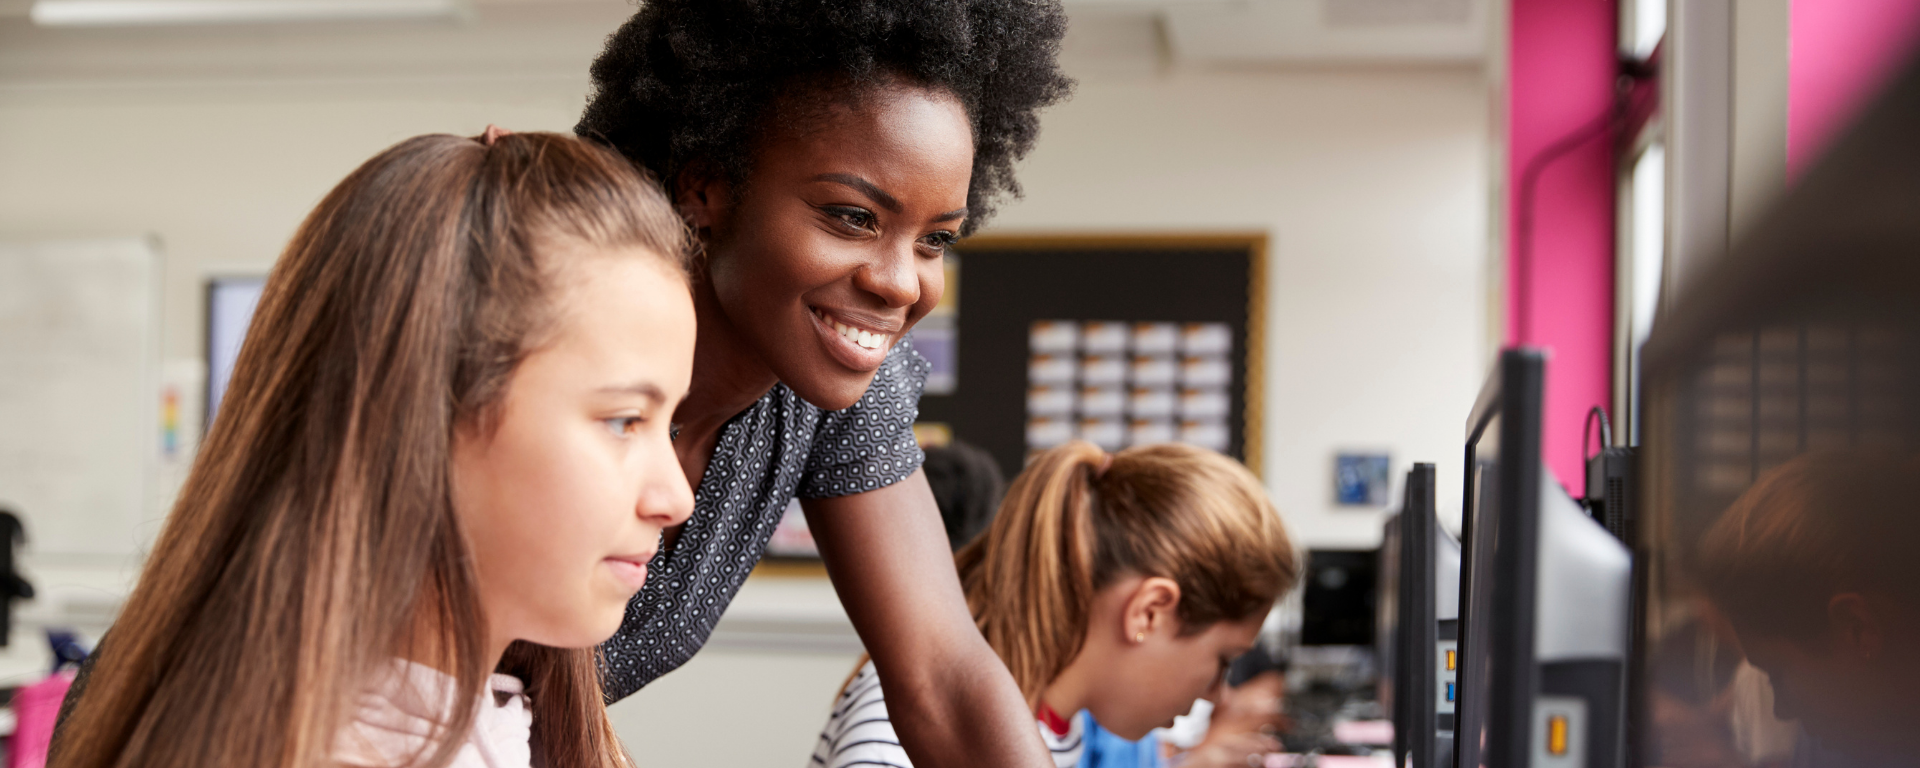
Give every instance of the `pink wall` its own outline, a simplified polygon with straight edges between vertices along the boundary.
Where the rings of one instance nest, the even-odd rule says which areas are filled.
[[[1616,67],[1616,0],[1512,0],[1508,99],[1507,258],[1507,344],[1548,348],[1543,450],[1550,469],[1577,497],[1584,487],[1580,440],[1585,413],[1595,405],[1610,406],[1614,284],[1614,166],[1612,133],[1604,122],[1612,109]],[[1531,202],[1522,199],[1523,174],[1539,159]],[[1558,158],[1545,162],[1549,149],[1578,134],[1586,139],[1553,153]],[[1522,219],[1530,219],[1529,236],[1522,238]]]
[[[1920,36],[1920,0],[1795,0],[1791,3],[1788,117],[1788,168],[1793,176],[1817,158],[1821,150],[1877,92],[1887,76],[1904,61]]]

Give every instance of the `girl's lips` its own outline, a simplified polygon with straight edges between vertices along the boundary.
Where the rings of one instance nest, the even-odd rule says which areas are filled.
[[[896,335],[888,333],[876,333],[869,329],[856,327],[822,310],[810,308],[815,327],[830,355],[843,365],[856,371],[869,372],[877,370],[882,363]]]
[[[633,557],[611,557],[604,560],[616,578],[633,591],[637,592],[643,587],[647,577],[648,565],[651,555],[643,558]]]

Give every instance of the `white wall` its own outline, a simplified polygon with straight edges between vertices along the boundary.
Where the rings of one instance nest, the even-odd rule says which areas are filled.
[[[1331,455],[1338,447],[1388,448],[1399,471],[1414,460],[1440,462],[1443,500],[1457,484],[1462,425],[1487,357],[1481,333],[1481,273],[1486,244],[1486,125],[1482,83],[1474,73],[1185,74],[1084,82],[1073,101],[1048,113],[1040,146],[1022,169],[1027,198],[1003,210],[992,231],[1267,231],[1270,239],[1266,478],[1305,544],[1365,546],[1375,534],[1377,516],[1332,506]],[[270,263],[305,212],[355,164],[402,137],[434,131],[475,133],[490,121],[520,129],[565,130],[576,116],[586,90],[581,82],[504,84],[472,81],[430,84],[186,87],[156,93],[127,91],[0,93],[0,233],[10,238],[153,233],[165,244],[163,351],[171,358],[201,355],[201,281],[211,269]]]
[[[1380,515],[1333,505],[1332,462],[1340,448],[1383,448],[1392,452],[1397,476],[1415,461],[1438,462],[1442,512],[1457,514],[1464,423],[1489,358],[1483,334],[1489,152],[1485,87],[1477,72],[1180,73],[1084,82],[1071,102],[1047,114],[1040,146],[1020,173],[1028,198],[1002,212],[992,231],[1266,231],[1270,236],[1264,477],[1303,545],[1372,547],[1378,540]]]
[[[1154,59],[1152,30],[1121,20],[1105,43],[1069,40],[1069,63],[1084,79],[1074,100],[1046,114],[1041,144],[1022,170],[1028,197],[1002,211],[993,232],[1264,231],[1271,236],[1264,475],[1302,545],[1370,546],[1377,540],[1380,511],[1344,511],[1332,504],[1332,455],[1339,448],[1385,448],[1401,474],[1412,460],[1440,463],[1442,511],[1456,511],[1463,423],[1489,356],[1484,333],[1489,137],[1486,85],[1476,71],[1187,71]],[[0,0],[0,239],[153,234],[164,243],[162,351],[179,370],[201,357],[202,278],[233,266],[265,269],[310,207],[356,164],[399,139],[425,132],[477,133],[489,122],[520,130],[567,130],[585,100],[587,61],[628,9],[622,2],[581,4],[562,14],[486,10],[477,26],[275,32],[41,33],[5,13],[11,0]],[[739,765],[800,764],[823,715],[821,706],[852,664],[849,656],[713,651],[614,710],[628,743],[649,762]],[[745,721],[767,730],[766,750],[722,760],[710,744]],[[81,569],[59,575],[90,595],[117,578]]]
[[[1003,210],[993,231],[1266,231],[1271,239],[1265,475],[1304,544],[1366,547],[1377,537],[1377,515],[1332,505],[1331,456],[1341,447],[1391,450],[1397,476],[1414,460],[1440,463],[1442,510],[1456,506],[1463,419],[1488,358],[1484,330],[1490,143],[1485,78],[1473,69],[1194,72],[1164,61],[1148,17],[1077,7],[1065,61],[1083,83],[1072,101],[1045,114],[1042,141],[1021,172],[1028,198]],[[154,234],[165,244],[162,351],[171,360],[201,357],[201,282],[211,270],[269,264],[305,212],[354,165],[398,139],[424,132],[476,133],[490,122],[521,130],[570,128],[587,94],[585,66],[629,7],[609,0],[484,0],[477,23],[238,30],[44,31],[30,28],[0,0],[0,237]]]

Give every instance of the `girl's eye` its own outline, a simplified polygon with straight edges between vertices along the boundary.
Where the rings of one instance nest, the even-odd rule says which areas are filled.
[[[617,417],[602,420],[608,431],[616,437],[627,437],[638,431],[639,426],[646,421],[640,417]]]
[[[829,206],[822,209],[842,225],[851,229],[865,232],[874,230],[875,218],[871,212],[861,208],[840,206]]]

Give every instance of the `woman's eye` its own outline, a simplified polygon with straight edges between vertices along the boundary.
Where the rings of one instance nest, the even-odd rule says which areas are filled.
[[[851,229],[862,231],[871,231],[875,224],[875,218],[872,213],[863,209],[851,207],[831,206],[823,209],[841,224]]]
[[[922,239],[929,247],[944,254],[947,250],[957,242],[958,238],[955,233],[948,231],[940,231],[929,234]]]
[[[641,417],[618,417],[601,420],[609,432],[617,437],[627,437],[638,431],[639,427],[645,420]]]

